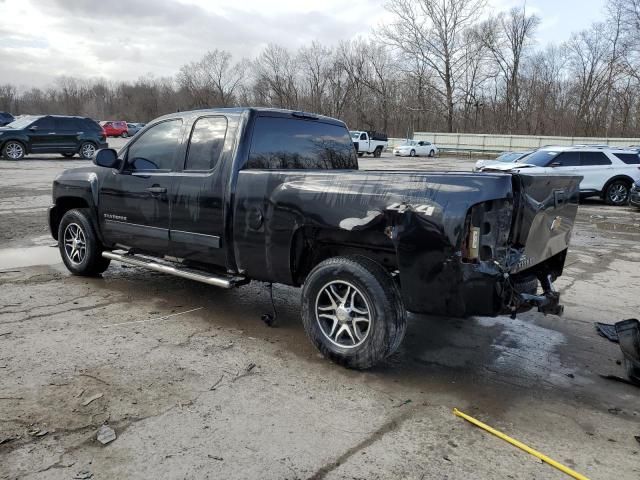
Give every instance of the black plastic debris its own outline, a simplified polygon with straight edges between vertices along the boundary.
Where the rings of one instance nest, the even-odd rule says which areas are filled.
[[[618,336],[620,347],[624,356],[627,376],[636,384],[640,386],[640,321],[636,319],[630,319],[615,323],[615,328]]]
[[[614,324],[608,324],[599,322],[595,322],[595,326],[598,333],[603,337],[613,342],[618,343],[618,335]]]

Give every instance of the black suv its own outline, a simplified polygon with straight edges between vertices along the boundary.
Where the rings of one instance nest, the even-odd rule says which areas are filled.
[[[97,149],[108,147],[103,129],[97,122],[88,118],[71,116],[45,115],[47,116],[24,116],[4,127],[0,127],[0,150],[2,157],[12,160],[18,160],[23,158],[25,154],[34,153],[59,153],[69,158],[78,153],[83,159],[92,159]]]
[[[8,124],[14,121],[16,119],[9,113],[0,111],[0,127]]]

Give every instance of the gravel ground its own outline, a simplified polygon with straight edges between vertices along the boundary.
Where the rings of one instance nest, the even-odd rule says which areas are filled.
[[[73,277],[65,270],[47,230],[45,208],[49,204],[51,181],[63,169],[88,164],[84,161],[29,157],[19,163],[0,161],[0,478],[56,479],[83,478],[154,478],[373,479],[566,478],[562,473],[453,416],[452,409],[457,407],[594,479],[638,479],[640,475],[640,405],[639,388],[601,378],[600,374],[624,375],[619,347],[595,334],[593,321],[611,322],[639,315],[640,212],[631,208],[613,208],[594,201],[581,205],[565,274],[558,282],[566,308],[564,318],[526,313],[514,321],[506,317],[457,319],[411,315],[407,337],[399,352],[382,365],[367,372],[349,371],[323,360],[306,339],[299,317],[299,290],[281,286],[274,287],[279,324],[270,329],[260,321],[261,314],[272,310],[267,289],[261,282],[227,291],[140,269],[114,265],[99,279]],[[363,168],[471,169],[468,158],[402,159],[388,157],[360,160]],[[95,440],[97,430],[105,422],[116,431],[117,439],[105,447]]]

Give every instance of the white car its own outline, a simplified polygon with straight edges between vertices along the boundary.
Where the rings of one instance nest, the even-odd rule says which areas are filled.
[[[600,196],[609,205],[624,205],[628,203],[633,182],[640,182],[640,157],[637,150],[631,149],[591,146],[568,146],[566,147],[547,147],[539,149],[516,163],[509,163],[493,164],[482,169],[483,172],[510,171],[518,171],[522,172],[581,175],[583,179],[580,184],[581,198]]]
[[[523,152],[504,152],[496,158],[492,160],[478,160],[475,165],[473,169],[474,172],[480,171],[484,168],[488,167],[495,164],[506,163],[520,162],[523,158],[533,152],[531,151],[525,151]]]
[[[436,145],[426,141],[407,140],[404,144],[398,146],[393,149],[393,154],[397,156],[426,156],[433,157],[438,154],[438,149]]]

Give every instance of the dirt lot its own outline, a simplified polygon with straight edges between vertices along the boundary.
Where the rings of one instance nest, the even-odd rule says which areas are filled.
[[[274,288],[279,318],[277,329],[264,326],[259,317],[271,308],[267,287],[259,282],[228,292],[185,280],[115,264],[99,279],[74,278],[65,270],[47,230],[45,208],[49,204],[51,181],[61,170],[89,163],[52,157],[0,163],[0,443],[0,478],[151,478],[372,479],[567,478],[562,473],[453,416],[454,406],[475,416],[594,479],[640,479],[640,405],[640,388],[600,378],[601,374],[623,375],[620,348],[595,334],[593,321],[611,322],[639,315],[640,212],[633,209],[608,207],[594,201],[581,206],[565,274],[558,282],[567,309],[563,318],[526,313],[514,321],[506,317],[457,319],[411,316],[407,338],[399,352],[378,368],[365,372],[349,371],[323,360],[307,341],[299,317],[299,290],[280,286]],[[362,168],[470,169],[471,161],[454,159],[384,159],[362,159]],[[105,422],[115,429],[118,439],[104,447],[95,440],[97,429]]]

